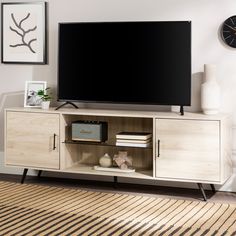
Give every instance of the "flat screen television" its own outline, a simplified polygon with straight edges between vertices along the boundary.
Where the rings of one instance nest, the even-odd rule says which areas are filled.
[[[91,22],[69,23],[59,23],[59,42],[58,75],[58,101],[112,103],[139,104],[175,105],[188,106],[191,102],[191,22],[185,21],[155,22]]]

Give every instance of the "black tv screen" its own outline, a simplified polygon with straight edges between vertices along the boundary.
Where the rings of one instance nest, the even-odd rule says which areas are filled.
[[[59,50],[58,73],[58,101],[71,101],[117,103],[140,104],[177,105],[190,105],[191,99],[191,22],[187,21],[177,21],[173,22],[98,22],[64,23],[59,23]]]

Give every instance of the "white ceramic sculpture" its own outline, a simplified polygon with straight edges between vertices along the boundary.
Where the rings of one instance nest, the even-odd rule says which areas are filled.
[[[109,153],[105,153],[101,158],[100,156],[99,163],[101,167],[111,167],[112,165],[112,158],[107,154]]]

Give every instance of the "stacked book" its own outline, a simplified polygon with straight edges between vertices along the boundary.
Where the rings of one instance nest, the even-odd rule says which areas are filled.
[[[151,144],[152,134],[147,132],[121,132],[116,134],[116,146],[122,146],[139,147],[149,147]]]

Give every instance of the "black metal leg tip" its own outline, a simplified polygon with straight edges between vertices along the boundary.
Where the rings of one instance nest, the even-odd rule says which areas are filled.
[[[117,176],[114,176],[114,182],[113,186],[116,190],[117,186],[118,180]]]
[[[213,193],[216,193],[216,190],[214,184],[210,184],[211,188]]]
[[[38,178],[40,178],[42,173],[42,170],[39,170],[38,173]]]
[[[29,169],[24,169],[21,181],[21,184],[23,184],[25,180],[28,170]]]
[[[204,189],[201,183],[197,183],[198,186],[202,194],[203,200],[206,201],[207,201],[207,197]]]

